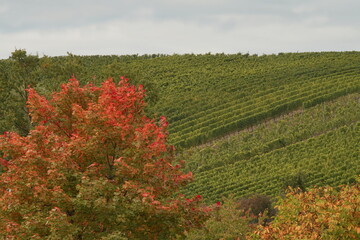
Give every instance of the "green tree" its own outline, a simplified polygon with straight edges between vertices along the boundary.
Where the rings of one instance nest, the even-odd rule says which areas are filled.
[[[21,135],[27,135],[31,127],[29,115],[26,106],[27,95],[26,88],[29,86],[35,86],[38,80],[34,74],[39,62],[38,56],[32,55],[27,55],[26,51],[21,49],[14,51],[8,61],[2,61],[0,64],[0,99],[2,103],[0,109],[0,131],[2,132],[10,130],[16,131]]]
[[[26,90],[29,87],[36,88],[41,94],[50,95],[52,91],[59,90],[59,85],[65,82],[75,73],[84,73],[83,64],[78,56],[69,54],[60,61],[56,58],[52,58],[45,56],[40,58],[36,55],[28,55],[25,49],[19,49],[14,51],[8,59],[0,61],[0,100],[2,104],[0,106],[0,132],[9,131],[14,131],[23,136],[27,135],[32,127],[28,111],[26,107],[27,96],[28,94]]]
[[[246,239],[246,236],[252,232],[252,227],[250,223],[254,218],[254,216],[249,215],[249,211],[245,211],[239,207],[238,203],[233,197],[229,197],[224,199],[222,205],[219,201],[214,205],[214,209],[211,213],[211,217],[205,222],[203,227],[199,229],[193,229],[187,233],[187,240],[218,240],[222,239],[231,240],[235,239],[239,240],[242,239]]]

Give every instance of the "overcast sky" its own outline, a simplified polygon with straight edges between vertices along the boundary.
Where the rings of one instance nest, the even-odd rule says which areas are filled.
[[[0,59],[7,58],[16,49],[26,49],[28,53],[53,56],[64,55],[68,52],[80,55],[133,54],[172,53],[236,53],[265,54],[285,52],[332,51],[360,51],[360,0],[0,0]]]

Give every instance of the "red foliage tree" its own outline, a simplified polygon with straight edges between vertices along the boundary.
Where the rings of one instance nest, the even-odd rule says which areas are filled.
[[[29,97],[27,102],[32,121],[36,126],[27,137],[22,137],[15,133],[5,133],[0,136],[0,150],[3,154],[0,163],[3,172],[0,176],[0,236],[7,239],[62,239],[169,239],[183,233],[191,228],[200,226],[207,217],[208,208],[200,206],[200,197],[186,199],[178,193],[179,188],[191,180],[192,173],[184,174],[181,170],[181,165],[173,163],[174,157],[174,148],[167,144],[166,118],[162,117],[157,121],[147,118],[144,113],[144,91],[142,86],[136,87],[128,83],[127,79],[123,79],[116,85],[111,78],[98,87],[88,84],[82,88],[76,79],[72,77],[67,84],[62,85],[61,91],[53,94],[49,100],[39,94],[33,89],[28,89]]]

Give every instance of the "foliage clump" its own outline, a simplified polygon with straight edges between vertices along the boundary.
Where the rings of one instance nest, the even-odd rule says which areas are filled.
[[[200,229],[194,229],[187,233],[186,239],[191,240],[204,240],[233,239],[241,240],[246,238],[253,230],[254,225],[250,223],[255,219],[255,216],[248,211],[240,208],[238,203],[234,197],[223,198],[223,203],[219,202],[215,204],[211,213],[211,217],[205,222],[204,226]]]
[[[286,198],[280,201],[277,207],[279,212],[272,223],[267,226],[260,226],[251,239],[331,239],[360,239],[360,186],[357,182],[356,184],[342,186],[338,188],[328,187],[315,188],[305,192],[301,192],[293,190],[287,194]]]
[[[267,223],[271,221],[272,217],[274,217],[276,213],[276,211],[272,205],[273,205],[271,197],[267,196],[268,195],[255,194],[255,195],[245,198],[241,198],[238,202],[238,208],[249,212],[252,216],[256,217],[255,218],[253,222],[263,224]],[[262,220],[259,222],[260,218]]]

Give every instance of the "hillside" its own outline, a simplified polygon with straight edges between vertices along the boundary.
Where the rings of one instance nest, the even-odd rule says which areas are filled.
[[[360,52],[293,53],[261,56],[244,54],[167,55],[121,56],[77,56],[70,54],[64,57],[47,57],[27,56],[22,51],[6,60],[0,60],[0,102],[0,131],[14,130],[26,135],[31,126],[30,120],[26,115],[25,103],[26,93],[23,89],[30,84],[40,92],[47,94],[56,89],[73,74],[84,84],[90,82],[100,84],[105,78],[125,75],[134,84],[143,84],[147,90],[148,115],[156,116],[165,115],[169,122],[170,142],[178,148],[179,158],[187,162],[187,169],[193,171],[196,180],[183,191],[187,194],[201,193],[207,201],[214,201],[229,193],[234,193],[238,196],[244,196],[256,192],[275,196],[283,191],[285,185],[302,185],[306,187],[314,185],[349,183],[360,172],[359,137],[360,104],[359,100],[360,84]]]
[[[256,193],[276,196],[283,193],[286,186],[300,187],[305,188],[315,185],[335,185],[353,183],[356,175],[360,174],[360,144],[360,94],[356,93],[345,96],[329,102],[323,103],[307,109],[303,109],[260,124],[256,126],[201,146],[188,149],[179,155],[179,159],[186,159],[188,169],[194,172],[195,181],[189,185],[184,193],[190,195],[196,193],[204,195],[209,202],[213,202],[226,195],[233,194],[238,197],[243,197]]]
[[[134,57],[134,59],[114,59],[112,63],[106,67],[108,76],[115,76],[111,71],[116,71],[117,75],[125,74],[136,83],[143,83],[150,88],[150,94],[156,94],[157,102],[152,108],[152,112],[166,116],[170,123],[171,142],[178,147],[187,147],[200,144],[239,129],[256,124],[267,118],[271,118],[285,112],[289,112],[303,106],[308,107],[353,92],[360,91],[360,53],[313,53],[272,55],[267,56],[229,55],[220,54],[216,55],[183,55],[163,56],[152,58]],[[99,67],[100,58],[92,63],[92,68]],[[98,71],[93,75],[99,75]]]

